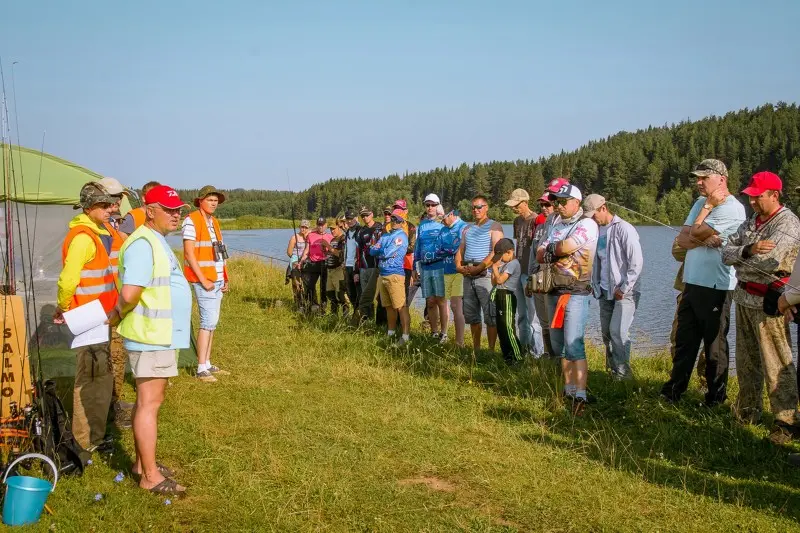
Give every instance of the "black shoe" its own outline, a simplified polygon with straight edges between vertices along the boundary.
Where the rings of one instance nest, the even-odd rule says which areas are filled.
[[[788,463],[792,466],[799,467],[800,467],[800,453],[790,453],[787,458]]]
[[[587,401],[581,398],[576,397],[572,399],[572,407],[571,411],[573,416],[580,417],[584,415],[587,403]]]

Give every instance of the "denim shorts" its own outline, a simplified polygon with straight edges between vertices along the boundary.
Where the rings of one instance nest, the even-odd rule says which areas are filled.
[[[444,298],[445,294],[444,272],[443,268],[437,268],[439,269],[422,270],[421,277],[421,286],[423,298],[436,297]]]
[[[200,283],[192,283],[198,304],[200,319],[200,329],[211,331],[215,330],[219,320],[221,304],[223,294],[221,290],[225,281],[219,280],[214,283],[214,288],[207,292]]]

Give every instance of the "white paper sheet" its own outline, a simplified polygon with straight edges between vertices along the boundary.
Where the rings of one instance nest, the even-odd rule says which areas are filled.
[[[109,326],[106,324],[102,324],[75,336],[70,347],[75,348],[83,346],[108,342],[109,338]]]
[[[109,326],[106,324],[107,316],[99,300],[93,300],[92,302],[75,308],[64,313],[64,318],[67,325],[70,330],[75,337],[70,347],[75,348],[88,345],[106,342],[109,340]]]

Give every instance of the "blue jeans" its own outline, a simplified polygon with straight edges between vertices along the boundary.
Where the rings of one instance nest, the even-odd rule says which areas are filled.
[[[515,295],[517,302],[517,328],[520,344],[528,347],[536,357],[543,355],[544,347],[541,324],[536,312],[534,297],[528,298],[525,294],[525,289],[529,276],[523,273],[520,276],[520,285]]]
[[[614,379],[625,379],[633,377],[630,366],[631,341],[629,332],[640,297],[640,292],[629,292],[622,300],[608,299],[608,292],[601,289],[599,301],[600,317],[602,336],[606,351],[606,366],[611,372]]]
[[[219,320],[220,315],[221,301],[224,294],[220,291],[225,281],[219,280],[214,283],[214,288],[207,292],[200,283],[192,283],[193,288],[197,299],[200,317],[200,329],[211,331],[215,330]]]
[[[576,361],[586,359],[584,338],[586,325],[588,317],[589,295],[571,295],[570,299],[566,306],[563,327],[550,329],[550,340],[555,357],[564,357],[569,361]],[[546,294],[546,302],[548,314],[552,320],[560,295]]]

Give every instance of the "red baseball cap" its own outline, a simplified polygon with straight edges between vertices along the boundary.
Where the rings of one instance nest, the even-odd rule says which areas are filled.
[[[558,192],[564,185],[568,185],[569,181],[561,176],[550,181],[547,186],[546,191],[553,193]]]
[[[756,173],[752,176],[748,185],[741,193],[751,196],[758,196],[768,190],[773,190],[782,191],[782,181],[779,176],[771,172],[765,171]]]
[[[397,199],[394,203],[392,207],[395,208],[399,208],[405,210],[407,210],[407,204],[406,200],[401,199]]]
[[[183,207],[190,207],[187,203],[183,202],[176,191],[170,187],[165,185],[160,185],[151,189],[145,194],[144,201],[145,204],[158,204],[168,209],[177,209]]]

